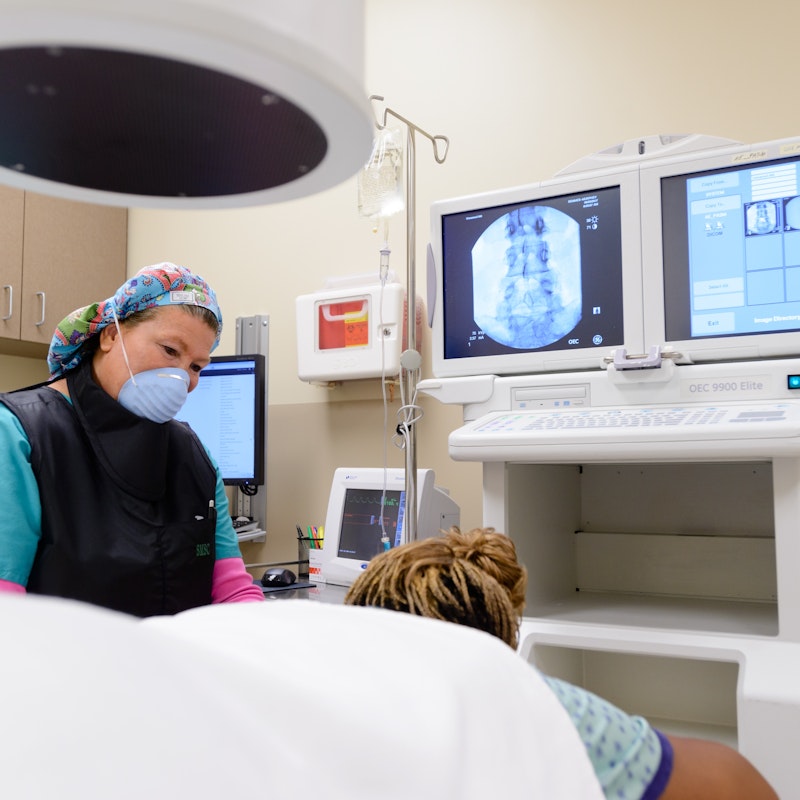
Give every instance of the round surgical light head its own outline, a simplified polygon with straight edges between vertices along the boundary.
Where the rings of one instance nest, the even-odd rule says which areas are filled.
[[[357,172],[369,157],[374,127],[371,110],[363,86],[364,0],[4,0],[0,2],[0,182],[37,192],[110,205],[169,208],[215,208],[259,205],[298,198],[333,187]]]

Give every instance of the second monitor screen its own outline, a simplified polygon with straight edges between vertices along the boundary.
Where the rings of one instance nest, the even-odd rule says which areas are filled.
[[[389,539],[392,547],[398,546],[401,538],[405,512],[405,491],[397,490],[384,490],[377,488],[352,488],[346,489],[337,556],[363,561],[368,561],[384,550],[382,539],[384,530]]]
[[[662,178],[662,233],[663,237],[666,333],[669,341],[709,337],[771,333],[800,330],[800,162],[797,158]]]

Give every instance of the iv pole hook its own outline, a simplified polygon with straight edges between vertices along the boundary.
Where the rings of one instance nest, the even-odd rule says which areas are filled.
[[[380,130],[387,128],[387,119],[389,114],[402,122],[410,129],[421,134],[430,140],[432,143],[435,161],[441,165],[445,160],[449,149],[449,138],[443,135],[433,135],[420,128],[406,118],[399,114],[389,107],[385,107],[380,122],[376,120],[375,125]],[[385,97],[378,95],[369,95],[370,102],[379,101],[383,101]]]

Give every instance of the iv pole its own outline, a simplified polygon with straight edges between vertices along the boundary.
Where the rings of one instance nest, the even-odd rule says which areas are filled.
[[[421,358],[417,350],[416,331],[415,198],[415,134],[419,133],[431,141],[435,160],[439,165],[445,161],[449,146],[449,140],[446,136],[429,134],[390,108],[385,106],[381,122],[376,121],[376,126],[380,131],[387,127],[387,118],[389,114],[406,125],[406,206],[407,262],[406,267],[407,291],[406,312],[407,347],[401,355],[401,381],[407,403],[414,401]],[[406,425],[405,446],[405,541],[417,540],[417,487],[416,432],[414,420]],[[381,95],[370,95],[370,102],[385,100]]]

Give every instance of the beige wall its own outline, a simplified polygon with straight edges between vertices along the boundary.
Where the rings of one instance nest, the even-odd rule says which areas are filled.
[[[44,359],[37,359],[5,355],[0,355],[0,391],[7,391],[43,381],[48,378],[48,370]]]
[[[429,205],[434,200],[549,178],[559,169],[589,153],[638,136],[659,133],[705,133],[751,142],[800,134],[800,104],[793,101],[791,80],[800,8],[793,0],[777,0],[758,16],[740,0],[678,0],[655,7],[637,0],[495,0],[367,0],[367,93],[382,94],[389,105],[427,131],[449,136],[452,148],[445,164],[436,165],[425,139],[417,138],[417,287],[423,293]],[[326,276],[377,272],[380,239],[357,213],[355,178],[325,193],[276,206],[232,211],[163,212],[135,210],[130,214],[130,270],[164,259],[187,264],[205,276],[217,289],[227,321],[264,312],[271,318],[268,545],[244,547],[247,561],[292,558],[294,523],[323,522],[331,472],[338,465],[382,466],[385,435],[378,382],[330,390],[301,383],[297,378],[294,298],[323,286]],[[423,400],[426,415],[417,426],[419,466],[431,467],[461,506],[463,525],[480,524],[482,513],[479,465],[453,463],[447,454],[447,434],[460,423],[460,408]],[[404,220],[395,218],[391,226],[392,266],[401,275],[405,274]],[[0,381],[28,381],[18,361],[0,357]],[[233,324],[229,324],[219,352],[234,351]],[[389,442],[389,466],[403,466],[403,454]],[[396,399],[389,412],[389,437],[395,425]],[[422,340],[428,373],[429,335]]]

